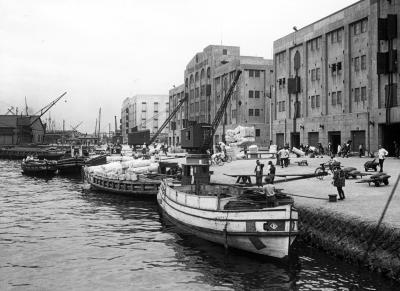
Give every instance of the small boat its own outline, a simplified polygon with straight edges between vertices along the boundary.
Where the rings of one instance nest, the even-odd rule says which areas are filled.
[[[63,158],[57,161],[57,168],[60,174],[80,174],[82,170],[82,168],[85,164],[86,158],[81,156],[77,156],[75,157],[71,157]]]
[[[27,175],[47,176],[56,174],[57,168],[57,161],[45,160],[41,160],[34,158],[28,157],[22,161],[21,166],[23,173]]]
[[[266,195],[253,195],[245,189],[235,186],[218,184],[176,185],[165,180],[161,183],[157,198],[158,203],[165,218],[184,230],[201,238],[229,247],[235,248],[254,253],[277,258],[284,258],[288,255],[290,246],[295,239],[298,232],[298,212],[292,205],[294,200],[286,196],[277,197],[273,204],[267,201]],[[254,196],[252,200],[248,198]]]

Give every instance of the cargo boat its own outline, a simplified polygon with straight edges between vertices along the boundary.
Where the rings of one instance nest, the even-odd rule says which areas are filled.
[[[243,250],[253,253],[281,259],[288,256],[290,247],[298,234],[298,211],[292,206],[293,200],[284,195],[277,198],[274,204],[269,204],[267,200],[259,199],[261,195],[255,195],[256,200],[246,199],[245,189],[228,185],[216,184],[192,185],[175,185],[163,180],[160,186],[157,199],[163,215],[168,220],[182,229],[199,237],[225,246]]]
[[[29,159],[27,158],[22,161],[21,166],[23,173],[27,175],[44,176],[48,176],[53,175],[56,173],[57,169],[57,163],[58,162],[49,160]]]

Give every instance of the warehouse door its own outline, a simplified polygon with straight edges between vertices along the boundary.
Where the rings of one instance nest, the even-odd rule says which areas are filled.
[[[300,133],[296,132],[297,133],[291,133],[291,146],[294,147],[299,148],[300,146]]]
[[[389,125],[382,125],[381,124],[380,129],[382,133],[382,146],[388,151],[390,156],[394,156],[394,141],[396,141],[399,145],[400,143],[400,123],[393,123]]]
[[[317,147],[318,146],[319,138],[319,133],[317,132],[309,132],[308,135],[308,145],[311,146]]]
[[[332,146],[332,152],[335,154],[337,154],[337,149],[339,144],[341,144],[341,132],[339,131],[330,131],[332,132],[328,132],[328,139]]]
[[[359,151],[359,147],[360,143],[362,145],[364,150],[366,149],[365,144],[366,146],[366,135],[365,131],[353,131],[351,132],[352,140],[352,150],[353,152],[357,152]]]
[[[282,148],[284,145],[284,134],[282,133],[277,133],[276,136],[276,143],[278,148]]]

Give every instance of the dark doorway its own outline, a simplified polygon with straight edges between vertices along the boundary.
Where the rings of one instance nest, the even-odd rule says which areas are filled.
[[[359,146],[362,145],[364,150],[365,150],[366,140],[366,135],[365,131],[353,131],[351,132],[352,140],[352,151],[354,152],[358,152],[359,150]]]
[[[332,132],[328,132],[328,140],[331,144],[332,146],[332,152],[335,154],[337,154],[337,149],[339,144],[341,144],[341,132],[339,131],[330,131]]]
[[[397,141],[398,145],[400,142],[400,123],[392,123],[394,124],[386,125],[380,125],[380,129],[382,133],[382,146],[389,152],[389,156],[394,156],[394,141]]]
[[[311,146],[317,147],[318,146],[319,138],[319,133],[317,132],[309,132],[308,135],[308,145]]]
[[[300,146],[300,133],[296,132],[295,133],[291,133],[291,147],[294,147],[299,148]]]
[[[276,136],[276,143],[278,148],[282,148],[284,145],[284,134],[282,133],[277,133]]]

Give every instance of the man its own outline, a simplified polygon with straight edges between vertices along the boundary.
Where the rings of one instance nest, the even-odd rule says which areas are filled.
[[[268,176],[264,179],[270,184],[274,184],[274,180],[276,171],[276,169],[272,162],[273,161],[269,161],[268,163],[269,167],[269,171]]]
[[[335,167],[334,171],[333,182],[332,182],[335,187],[336,187],[340,198],[339,199],[339,200],[343,200],[345,199],[345,195],[343,189],[343,188],[345,185],[345,174],[343,170],[342,170],[339,165],[338,167]]]
[[[289,152],[288,147],[285,147],[283,150],[282,155],[283,162],[282,164],[282,168],[284,164],[285,167],[288,167],[289,161]]]
[[[267,176],[265,179],[266,184],[263,187],[263,191],[266,197],[267,207],[275,207],[276,205],[276,198],[275,194],[276,194],[275,188],[273,184],[272,185],[270,181]]]
[[[381,145],[379,145],[378,156],[379,160],[380,172],[383,172],[383,166],[384,160],[386,155],[388,155],[388,153],[384,148],[383,149]]]
[[[363,144],[360,144],[359,147],[359,157],[361,158],[363,156],[364,152]]]
[[[256,166],[254,171],[256,175],[256,184],[258,187],[262,187],[262,180],[264,164],[261,164],[259,160],[256,161]]]

